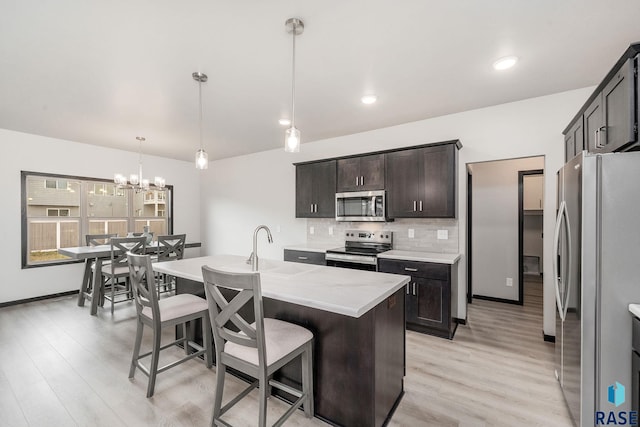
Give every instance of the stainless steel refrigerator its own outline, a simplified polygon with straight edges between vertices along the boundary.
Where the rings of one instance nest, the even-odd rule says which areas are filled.
[[[583,152],[567,163],[558,173],[558,208],[554,239],[554,277],[556,285],[556,373],[569,409],[577,426],[594,426],[594,411],[629,411],[631,396],[631,316],[628,310],[628,303],[640,303],[640,152],[605,154],[596,155]],[[617,408],[607,401],[607,388],[618,382],[626,387],[626,402]]]

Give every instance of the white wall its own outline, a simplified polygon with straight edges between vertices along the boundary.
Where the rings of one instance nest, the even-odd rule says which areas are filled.
[[[472,165],[472,290],[475,295],[518,301],[519,297],[519,240],[518,171],[542,169],[544,165],[544,157],[527,158],[477,163]],[[506,286],[506,278],[511,278],[512,286]]]
[[[24,299],[79,289],[83,268],[82,264],[77,264],[21,269],[21,215],[20,170],[28,171],[111,179],[115,172],[127,173],[137,170],[138,153],[111,149],[0,129],[0,145],[3,150],[0,171],[0,180],[3,190],[3,208],[0,212],[3,243],[0,247],[0,270],[3,274],[0,283],[0,303]],[[174,232],[186,232],[188,241],[200,241],[200,177],[193,163],[143,155],[144,176],[162,175],[174,188]]]
[[[266,257],[282,258],[282,247],[289,244],[304,242],[306,238],[305,219],[294,219],[295,182],[294,162],[414,145],[460,138],[463,147],[459,154],[458,188],[459,214],[459,248],[463,255],[459,267],[459,300],[457,317],[466,319],[466,259],[464,255],[466,248],[466,163],[513,158],[545,155],[545,204],[544,231],[547,236],[553,235],[555,200],[555,172],[564,164],[563,130],[595,88],[591,87],[562,93],[450,115],[362,133],[303,144],[300,153],[291,155],[279,149],[213,162],[203,176],[203,238],[207,253],[232,253],[249,255],[252,231],[258,224],[265,223],[275,231],[280,227],[280,232],[274,232],[274,245],[267,245],[261,235],[259,254]],[[554,293],[550,275],[546,276],[544,286],[544,334],[555,335]],[[544,269],[551,272],[551,239],[545,239]],[[299,124],[304,141],[304,122]],[[373,108],[385,108],[382,103]]]

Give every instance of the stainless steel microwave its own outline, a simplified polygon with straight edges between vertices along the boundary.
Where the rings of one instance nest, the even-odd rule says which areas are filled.
[[[336,221],[386,221],[385,190],[373,191],[351,192],[336,193]]]

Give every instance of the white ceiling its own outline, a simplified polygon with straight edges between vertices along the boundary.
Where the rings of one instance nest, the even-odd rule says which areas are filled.
[[[296,121],[304,143],[597,84],[629,44],[640,41],[640,5],[637,0],[350,0],[206,0],[123,0],[101,1],[73,0],[0,0],[0,128],[134,151],[138,150],[136,135],[146,136],[144,153],[191,161],[198,146],[198,85],[190,76],[195,70],[208,74],[210,80],[203,85],[205,146],[212,160],[284,146],[284,129],[277,120],[290,114],[291,66],[291,36],[285,31],[285,20],[297,16],[305,22],[305,33],[297,38]],[[492,61],[508,54],[522,58],[514,69],[498,73],[491,68]],[[366,107],[358,101],[364,93],[377,93],[378,103]]]

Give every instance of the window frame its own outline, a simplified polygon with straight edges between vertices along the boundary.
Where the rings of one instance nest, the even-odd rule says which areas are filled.
[[[47,179],[56,180],[56,187],[59,180],[63,180],[67,181],[73,180],[90,183],[95,183],[113,184],[113,180],[109,179],[69,175],[29,171],[21,171],[21,268],[25,269],[65,265],[84,262],[83,260],[73,260],[75,259],[41,262],[34,264],[29,264],[28,244],[29,240],[28,227],[29,218],[27,214],[28,203],[27,205],[27,177],[41,177],[45,179],[45,189]],[[173,185],[166,185],[165,187],[168,200],[165,200],[165,209],[167,225],[167,234],[173,234],[173,211],[174,189]],[[87,195],[81,190],[80,199],[80,214],[79,218],[80,228],[80,236],[84,236],[88,231],[88,223],[91,218],[87,216],[85,209],[86,199]],[[128,214],[126,218],[128,223],[135,224],[136,220],[141,218],[135,216],[133,209],[133,196],[125,191],[124,196],[128,198]],[[120,196],[115,189],[113,196]],[[69,217],[47,217],[50,218],[71,218]]]

